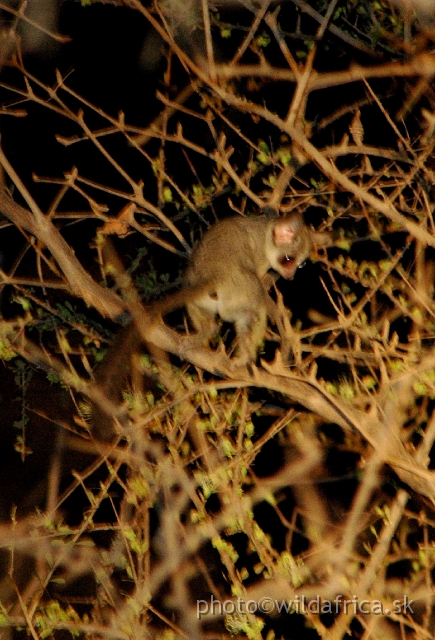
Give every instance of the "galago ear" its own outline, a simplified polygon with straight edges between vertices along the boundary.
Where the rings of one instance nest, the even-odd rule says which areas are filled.
[[[294,215],[279,219],[274,225],[273,236],[274,244],[279,247],[280,246],[292,244],[304,225],[303,218],[299,213]]]
[[[329,247],[333,245],[333,237],[332,233],[328,232],[324,232],[314,231],[310,230],[310,235],[312,242],[316,247],[321,248],[325,248]]]

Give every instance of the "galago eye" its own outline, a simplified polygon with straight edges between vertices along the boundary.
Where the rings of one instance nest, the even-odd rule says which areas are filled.
[[[280,260],[280,264],[283,266],[288,266],[294,263],[295,262],[295,258],[289,255],[283,255]]]
[[[298,268],[303,268],[306,264],[306,260],[304,261],[300,264],[299,263]]]

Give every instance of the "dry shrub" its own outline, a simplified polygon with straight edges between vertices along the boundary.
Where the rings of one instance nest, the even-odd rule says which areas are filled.
[[[435,624],[432,614],[435,480],[430,459],[435,432],[434,280],[433,155],[435,121],[433,32],[430,14],[420,17],[384,2],[322,2],[212,8],[202,14],[193,53],[175,18],[184,6],[144,6],[137,0],[114,2],[111,11],[128,11],[154,39],[143,41],[146,60],[153,42],[157,53],[146,87],[153,105],[138,124],[93,102],[74,88],[74,78],[60,71],[44,82],[23,63],[11,34],[3,56],[3,188],[0,194],[3,238],[1,352],[3,359],[4,441],[0,539],[3,550],[1,637],[166,638],[223,638],[238,634],[250,638],[432,638]],[[136,359],[132,379],[145,378],[146,390],[134,383],[119,402],[91,373],[116,327],[113,321],[128,310],[146,333],[146,311],[140,303],[167,294],[201,228],[223,215],[302,211],[308,225],[333,232],[334,246],[318,253],[293,283],[278,283],[274,292],[279,320],[271,327],[258,366],[234,368],[224,350],[193,348],[179,318],[153,328],[146,340],[169,357]],[[114,443],[94,439],[86,399],[114,419],[118,437]],[[127,270],[108,271],[102,256],[103,239],[110,235]],[[46,136],[53,157],[48,176],[42,156],[27,151]],[[19,137],[17,121],[27,123],[27,135]],[[29,160],[21,170],[11,158]],[[55,130],[57,146],[48,137]]]

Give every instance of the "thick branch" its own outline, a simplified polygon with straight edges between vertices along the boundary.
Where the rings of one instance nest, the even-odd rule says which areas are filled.
[[[85,270],[69,246],[53,223],[40,212],[37,223],[31,212],[14,201],[5,191],[0,189],[0,209],[3,215],[15,225],[24,229],[39,239],[49,250],[59,265],[66,278],[72,294],[83,299],[87,305],[93,306],[105,317],[115,318],[122,313],[123,308],[115,294],[109,290],[105,289],[95,282]]]

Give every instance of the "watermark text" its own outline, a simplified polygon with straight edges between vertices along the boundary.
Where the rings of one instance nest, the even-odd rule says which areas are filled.
[[[412,607],[414,600],[410,600],[406,595],[401,599],[397,599],[388,604],[378,600],[360,599],[354,595],[351,599],[339,594],[333,600],[321,598],[321,596],[307,598],[303,595],[297,595],[293,600],[279,600],[268,597],[263,597],[258,600],[245,600],[241,598],[224,600],[217,600],[212,594],[209,600],[202,599],[197,601],[197,618],[201,619],[205,616],[219,616],[239,614],[253,614],[260,613],[269,615],[290,614],[296,613],[303,614],[309,613],[316,614],[336,614],[343,612],[347,615],[369,614],[382,615],[414,613]]]

